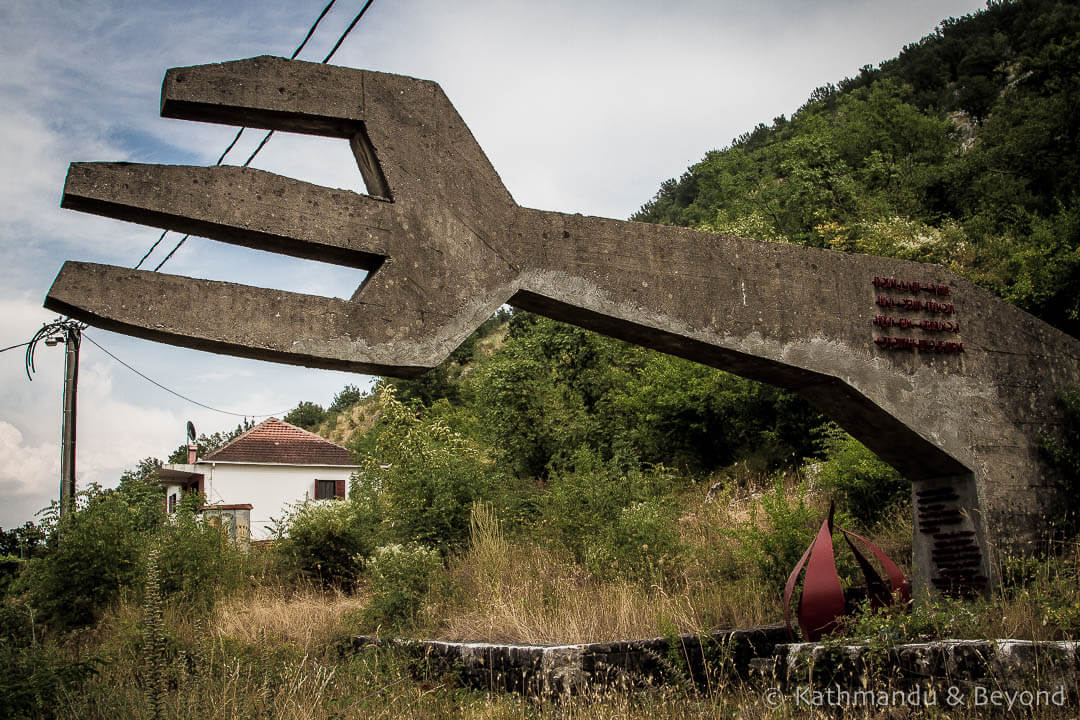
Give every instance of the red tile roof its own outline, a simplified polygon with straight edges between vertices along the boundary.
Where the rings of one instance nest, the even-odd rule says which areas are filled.
[[[349,466],[357,464],[350,451],[315,434],[275,418],[271,417],[242,434],[217,450],[198,460],[205,461],[299,464],[306,465],[318,465]]]

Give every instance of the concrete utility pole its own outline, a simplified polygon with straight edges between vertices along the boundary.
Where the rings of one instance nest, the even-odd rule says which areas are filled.
[[[61,517],[74,510],[75,490],[76,430],[76,410],[79,352],[81,341],[81,331],[77,323],[67,323],[65,329],[65,375],[63,399],[60,490],[60,513]]]

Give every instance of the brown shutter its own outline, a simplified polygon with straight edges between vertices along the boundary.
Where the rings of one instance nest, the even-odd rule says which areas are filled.
[[[346,496],[346,480],[335,480],[335,497],[344,499]]]

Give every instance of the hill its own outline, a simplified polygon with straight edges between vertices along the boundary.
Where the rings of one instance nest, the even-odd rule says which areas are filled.
[[[944,264],[1074,336],[1080,333],[1080,119],[1080,5],[1062,0],[1024,0],[988,3],[986,11],[942,22],[935,32],[876,67],[865,66],[855,76],[819,87],[790,119],[783,116],[757,126],[690,167],[679,179],[668,180],[632,219],[641,221],[685,225],[736,235]]]

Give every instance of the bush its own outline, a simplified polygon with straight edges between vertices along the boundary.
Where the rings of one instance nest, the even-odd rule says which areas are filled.
[[[733,531],[744,557],[757,568],[766,587],[774,590],[775,595],[779,596],[789,575],[798,562],[802,554],[813,540],[821,520],[807,502],[807,492],[804,483],[798,486],[793,497],[786,492],[783,475],[777,473],[772,491],[764,494],[761,499],[761,506],[766,516],[765,528],[757,523],[756,508],[749,521],[738,527]]]
[[[469,534],[471,508],[475,501],[487,499],[501,483],[494,465],[465,439],[437,419],[419,417],[412,409],[396,399],[392,387],[383,387],[378,396],[382,426],[373,452],[362,457],[363,468],[356,484],[356,494],[382,515],[386,539],[401,542],[418,542],[444,551],[465,545]]]
[[[1062,393],[1058,399],[1059,408],[1063,414],[1063,422],[1057,437],[1043,434],[1040,438],[1042,454],[1050,466],[1057,471],[1061,491],[1063,528],[1067,536],[1071,537],[1080,532],[1080,454],[1080,389],[1073,388]]]
[[[370,576],[373,595],[365,614],[368,621],[380,625],[397,626],[415,617],[427,592],[443,566],[439,553],[431,548],[417,543],[409,543],[405,545],[396,544],[379,547],[365,563],[365,567]]]
[[[119,490],[104,490],[95,485],[77,494],[78,510],[59,519],[52,509],[45,520],[51,529],[45,554],[29,560],[19,583],[34,608],[51,629],[65,631],[93,624],[109,604],[129,589],[137,596],[142,592],[146,554],[152,543],[158,545],[160,553],[161,594],[175,597],[208,610],[219,592],[239,585],[245,555],[235,548],[218,528],[203,523],[195,513],[202,503],[201,495],[187,495],[170,523],[162,523],[160,496],[122,482]]]
[[[842,619],[840,636],[861,640],[870,640],[873,645],[884,647],[902,643],[912,643],[947,639],[984,638],[986,633],[984,614],[987,606],[984,600],[969,601],[947,598],[939,598],[929,602],[921,602],[909,607],[894,606],[878,608],[871,608],[868,603],[861,605],[857,612]]]
[[[839,506],[864,527],[869,527],[877,523],[899,504],[908,501],[910,496],[910,483],[894,469],[879,459],[868,449],[837,426],[830,423],[824,431],[825,460],[818,468],[818,479],[823,489],[837,500]]]
[[[23,562],[17,557],[10,555],[0,555],[0,597],[6,594],[13,581],[17,578],[22,568]]]
[[[571,467],[553,472],[547,493],[538,498],[541,532],[573,553],[578,562],[583,562],[600,537],[607,539],[609,551],[614,552],[616,547],[626,548],[631,539],[648,531],[635,522],[656,511],[661,505],[649,505],[622,518],[622,512],[634,504],[656,501],[670,493],[674,484],[674,477],[661,465],[644,471],[633,458],[619,456],[606,461],[596,452],[583,446],[574,454]],[[623,525],[618,529],[621,517]],[[649,544],[647,540],[638,545]]]
[[[163,527],[158,537],[158,568],[161,595],[166,598],[176,596],[186,605],[208,610],[220,594],[239,586],[242,581],[245,554],[232,543],[223,529],[204,522],[195,514],[203,502],[202,494],[188,493],[170,522]]]
[[[28,562],[24,576],[30,602],[49,626],[59,630],[67,630],[91,624],[98,618],[105,606],[117,598],[123,588],[132,586],[141,581],[144,533],[140,532],[144,517],[140,506],[121,493],[102,490],[96,485],[76,495],[81,508],[57,521],[49,538],[47,553]]]
[[[73,692],[96,671],[98,661],[94,659],[73,662],[62,657],[56,648],[42,646],[39,637],[40,630],[36,629],[31,609],[25,605],[0,603],[0,678],[0,718],[52,718],[57,716],[58,699],[64,694]]]
[[[676,509],[671,503],[660,500],[636,502],[621,509],[611,525],[605,528],[598,543],[588,551],[588,564],[592,570],[602,576],[612,573],[633,579],[656,580],[662,574],[670,574],[675,570],[680,548]]]
[[[358,559],[372,553],[379,520],[354,499],[344,501],[305,501],[291,506],[278,531],[279,539],[275,549],[291,570],[328,586],[349,587],[355,582],[362,568]]]

